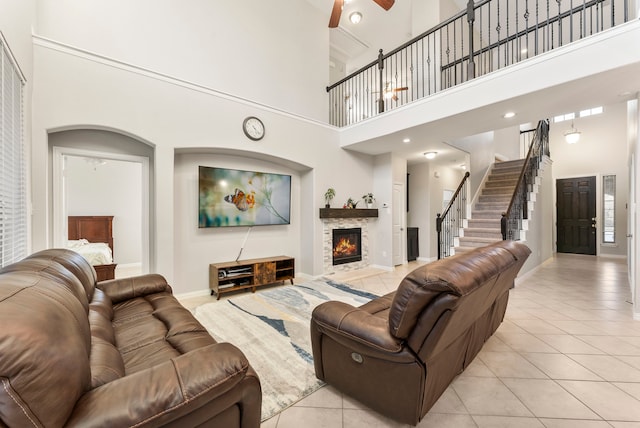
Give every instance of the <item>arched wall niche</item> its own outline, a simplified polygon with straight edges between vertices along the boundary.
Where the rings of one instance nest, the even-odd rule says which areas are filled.
[[[114,215],[114,254],[118,267],[115,274],[121,272],[144,273],[155,270],[155,263],[151,255],[155,253],[155,236],[153,229],[155,208],[155,171],[154,162],[155,146],[148,141],[121,130],[97,126],[77,125],[56,128],[48,131],[49,193],[48,203],[50,240],[54,246],[65,246],[67,233],[66,226],[67,215]],[[82,165],[77,159],[96,160],[93,175],[83,170]],[[77,197],[87,199],[87,207],[79,208]],[[64,168],[74,165],[74,175],[70,172],[64,173]],[[68,207],[74,191],[76,196],[75,203]],[[128,180],[121,176],[121,171],[126,171]]]

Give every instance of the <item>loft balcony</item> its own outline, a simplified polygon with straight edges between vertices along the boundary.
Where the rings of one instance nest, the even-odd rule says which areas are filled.
[[[330,124],[343,128],[427,98],[482,76],[487,75],[613,28],[630,20],[628,0],[543,0],[484,0],[474,4],[471,0],[465,10],[386,54],[380,51],[377,59],[327,88],[330,106]]]

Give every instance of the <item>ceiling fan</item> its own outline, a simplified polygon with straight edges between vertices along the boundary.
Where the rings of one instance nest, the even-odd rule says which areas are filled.
[[[391,99],[395,101],[399,100],[398,99],[397,93],[399,92],[408,90],[409,88],[405,86],[406,87],[396,87],[394,88],[390,83],[386,83],[385,85],[385,89],[383,91],[383,98],[386,99]],[[376,91],[375,91],[372,93],[380,93]]]
[[[334,0],[334,3],[329,23],[329,28],[334,28],[338,27],[342,10],[344,5],[344,0]],[[372,0],[377,4],[386,10],[389,10],[393,5],[396,0]]]

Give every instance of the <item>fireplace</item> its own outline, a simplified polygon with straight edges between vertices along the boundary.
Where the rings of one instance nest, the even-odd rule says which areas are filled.
[[[361,228],[337,228],[332,230],[333,265],[337,265],[362,261],[361,236]]]

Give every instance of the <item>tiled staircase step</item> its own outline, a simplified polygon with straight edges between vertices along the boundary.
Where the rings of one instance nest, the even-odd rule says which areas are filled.
[[[498,169],[509,168],[519,166],[521,169],[524,164],[525,159],[516,159],[516,160],[497,162],[494,164],[494,168]]]
[[[508,208],[509,202],[510,201],[505,201],[507,202],[477,202],[474,209],[480,211],[484,211],[488,210],[493,211],[503,211]]]
[[[485,186],[482,191],[482,195],[512,195],[514,187],[515,186],[503,187],[487,187]]]
[[[495,229],[481,228],[464,228],[464,238],[488,238],[498,240],[502,239],[500,228]]]
[[[472,210],[472,218],[475,219],[497,219],[497,220],[501,219],[503,211],[499,210],[488,210],[478,211],[474,210],[473,212]]]
[[[517,179],[501,179],[499,180],[488,180],[485,184],[485,190],[486,188],[507,187],[514,187],[517,183]]]
[[[499,218],[485,219],[481,219],[473,218],[468,220],[468,228],[489,229],[495,229],[500,230],[501,224],[501,217]]]
[[[467,247],[459,246],[454,248],[454,254],[459,254],[473,250],[473,249],[477,247]]]
[[[522,165],[513,165],[513,166],[498,168],[500,167],[494,167],[491,171],[492,174],[498,174],[496,175],[507,174],[515,174],[519,175],[522,169]]]
[[[502,239],[500,238],[488,238],[474,237],[470,238],[464,237],[459,237],[460,247],[480,247],[488,245],[497,241]]]
[[[503,168],[499,168],[495,167],[491,169],[491,174],[494,175],[500,176],[505,175],[503,176],[514,175],[519,175],[520,172],[522,168],[522,166],[512,166],[514,167]]]
[[[506,194],[502,195],[480,195],[478,198],[478,203],[504,203],[509,204],[511,198],[511,194]]]
[[[497,167],[492,168],[491,173],[497,175],[519,175],[520,172],[522,168],[522,165],[513,165],[515,166],[505,167],[501,168]]]

